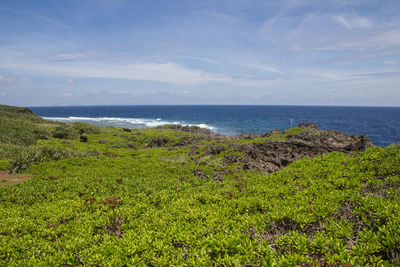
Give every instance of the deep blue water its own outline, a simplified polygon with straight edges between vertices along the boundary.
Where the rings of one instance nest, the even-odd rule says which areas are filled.
[[[180,106],[158,105],[154,106],[82,106],[60,107],[30,107],[35,113],[44,118],[65,121],[83,121],[99,125],[107,125],[130,128],[145,127],[152,127],[169,123],[177,123],[187,125],[196,125],[207,128],[219,133],[231,135],[243,133],[264,133],[273,129],[286,129],[296,125],[301,122],[316,122],[321,129],[332,129],[341,131],[346,134],[367,134],[375,145],[382,146],[400,143],[400,107],[344,107],[298,106]]]

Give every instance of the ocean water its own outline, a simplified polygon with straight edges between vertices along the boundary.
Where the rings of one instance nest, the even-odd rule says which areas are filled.
[[[80,121],[102,126],[112,126],[130,128],[139,128],[152,127],[169,124],[196,125],[200,127],[207,128],[215,132],[228,135],[234,135],[242,133],[263,133],[276,129],[286,129],[296,125],[301,122],[318,122],[319,128],[327,130],[332,129],[341,131],[345,134],[367,134],[375,145],[382,146],[400,143],[400,107],[350,107],[304,106],[239,106],[217,105],[207,106],[203,105],[193,106],[147,105],[139,106],[77,106],[55,107],[28,107],[45,119],[69,122]]]

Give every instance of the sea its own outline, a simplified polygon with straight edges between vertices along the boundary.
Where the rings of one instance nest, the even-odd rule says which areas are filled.
[[[282,130],[297,126],[300,122],[314,122],[318,124],[319,128],[327,130],[337,130],[347,134],[359,135],[366,134],[376,146],[386,146],[400,143],[400,107],[361,107],[319,106],[279,106],[203,105],[127,105],[125,106],[72,106],[42,107],[28,107],[38,115],[49,120],[68,122],[85,122],[101,126],[111,126],[127,128],[146,128],[169,124],[193,125],[209,129],[214,132],[226,135],[237,135],[243,133],[264,133],[276,129]]]

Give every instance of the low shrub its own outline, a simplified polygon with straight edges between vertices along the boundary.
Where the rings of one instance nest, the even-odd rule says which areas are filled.
[[[80,122],[76,122],[72,124],[71,123],[71,127],[74,132],[78,132],[80,134],[85,134],[83,133],[90,134],[96,134],[100,133],[100,128],[94,125],[92,125],[85,123]]]
[[[17,173],[22,171],[28,168],[33,164],[55,160],[59,160],[67,158],[76,157],[82,157],[91,155],[91,152],[81,152],[65,149],[47,146],[41,146],[39,147],[32,147],[26,148],[22,150],[11,160],[9,168],[10,173]]]
[[[64,124],[59,126],[53,131],[52,135],[54,138],[67,139],[74,139],[84,134],[96,134],[100,133],[100,131],[99,127],[93,125],[85,124],[87,123],[76,122],[78,123],[68,124]]]
[[[69,126],[70,125],[63,125],[56,127],[52,134],[52,137],[62,139],[72,139],[74,134],[72,130]]]

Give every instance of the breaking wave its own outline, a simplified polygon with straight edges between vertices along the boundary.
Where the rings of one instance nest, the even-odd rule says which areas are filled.
[[[216,131],[216,128],[203,123],[198,124],[188,123],[181,121],[171,121],[163,120],[160,118],[155,119],[135,118],[129,118],[107,117],[101,117],[97,118],[93,117],[77,117],[71,116],[69,117],[41,117],[44,119],[56,121],[67,122],[85,122],[93,124],[100,126],[110,126],[132,128],[147,128],[154,127],[171,124],[177,125],[179,124],[185,126],[199,126],[197,127],[208,129],[212,131]]]

